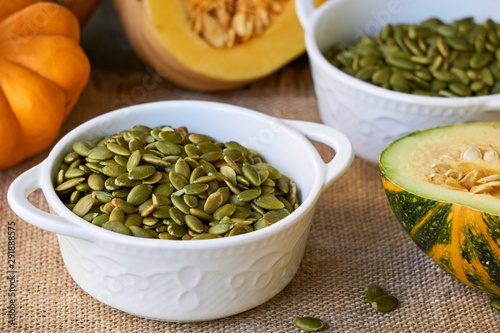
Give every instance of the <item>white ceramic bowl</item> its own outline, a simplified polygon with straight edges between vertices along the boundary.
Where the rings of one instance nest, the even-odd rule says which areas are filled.
[[[18,177],[9,188],[8,201],[14,211],[22,218],[33,225],[57,233],[63,259],[70,275],[87,293],[110,306],[138,316],[167,321],[198,321],[215,319],[239,313],[261,304],[280,292],[290,281],[300,265],[316,203],[320,195],[347,170],[353,158],[353,152],[349,141],[343,134],[322,124],[290,120],[280,120],[255,111],[224,104],[195,101],[170,101],[139,105],[104,114],[77,127],[61,139],[43,162]],[[137,124],[152,126],[166,125],[187,127],[190,131],[207,134],[221,141],[237,141],[246,146],[257,150],[267,161],[296,182],[301,202],[299,208],[283,220],[261,230],[229,238],[193,241],[174,241],[154,239],[143,239],[119,234],[100,228],[77,217],[59,200],[53,188],[53,183],[63,156],[70,151],[73,142],[113,134]],[[51,214],[32,206],[26,198],[35,188],[41,188],[50,206]],[[334,149],[337,155],[326,165],[308,138],[324,143]]]
[[[376,163],[382,150],[390,143],[401,136],[416,130],[440,125],[473,121],[500,121],[500,95],[465,98],[448,98],[419,96],[387,90],[357,79],[339,70],[329,63],[322,54],[333,45],[339,43],[352,43],[364,35],[374,35],[384,27],[386,23],[418,23],[431,17],[437,17],[446,22],[465,17],[472,16],[479,22],[484,22],[488,17],[500,23],[500,2],[496,0],[481,0],[475,1],[459,0],[421,0],[417,1],[403,0],[330,0],[317,9],[313,9],[313,0],[296,0],[297,13],[305,31],[305,40],[321,118],[324,123],[342,131],[350,139],[357,155],[369,161]]]

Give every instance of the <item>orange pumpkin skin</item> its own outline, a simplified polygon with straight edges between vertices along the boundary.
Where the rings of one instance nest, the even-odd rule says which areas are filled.
[[[95,10],[98,6],[102,0],[53,0],[53,1],[65,6],[73,12],[79,21],[81,26],[85,25],[85,24],[90,18]]]
[[[30,0],[0,0],[0,169],[8,168],[31,156],[40,152],[49,146],[55,139],[62,123],[76,103],[88,80],[90,69],[89,60],[79,45],[80,27],[77,18],[67,8],[53,3]]]

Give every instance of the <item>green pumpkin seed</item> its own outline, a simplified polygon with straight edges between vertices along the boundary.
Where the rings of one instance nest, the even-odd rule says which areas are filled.
[[[159,137],[160,141],[163,140],[171,142],[177,144],[179,144],[183,141],[183,137],[178,133],[174,131],[162,131],[159,133]]]
[[[213,226],[208,229],[207,233],[211,234],[220,235],[226,234],[228,232],[234,227],[234,224],[230,223],[220,223]]]
[[[69,202],[73,204],[76,204],[81,197],[81,192],[76,190],[72,192],[70,196]]]
[[[218,192],[215,192],[208,196],[208,197],[205,202],[203,210],[207,213],[210,214],[214,213],[222,204],[223,202],[223,197],[222,193]]]
[[[238,200],[243,201],[250,201],[255,199],[261,195],[262,191],[263,190],[259,187],[255,188],[254,188],[240,192],[237,196]]]
[[[457,82],[458,80],[458,79],[453,73],[444,71],[434,71],[432,74],[436,79],[442,82]]]
[[[148,232],[142,228],[138,226],[133,225],[129,227],[129,228],[133,236],[144,238],[152,238]]]
[[[147,216],[149,217],[143,217],[143,221],[142,222],[144,226],[144,228],[149,227],[157,227],[158,222],[159,224],[159,219],[157,218],[151,217]],[[141,215],[142,217],[142,214]]]
[[[120,208],[116,207],[110,212],[109,216],[109,220],[112,221],[118,221],[123,223],[125,220],[125,215],[124,213]]]
[[[163,140],[156,143],[156,148],[162,153],[166,155],[179,155],[183,152],[181,151],[183,150],[181,146],[175,143],[168,141]]]
[[[64,175],[66,179],[78,178],[83,176],[86,174],[85,171],[79,168],[69,168],[65,173]]]
[[[264,228],[270,225],[264,218],[259,218],[254,224],[254,230],[259,230]]]
[[[75,152],[79,155],[84,157],[88,156],[89,152],[94,146],[91,142],[85,141],[78,141],[74,143],[72,147]]]
[[[400,69],[412,71],[416,70],[417,67],[415,63],[408,58],[397,57],[395,56],[393,57],[388,57],[386,60],[387,63],[395,67]]]
[[[123,156],[130,156],[130,151],[126,148],[116,143],[111,142],[106,145],[107,149],[114,153],[115,154]]]
[[[175,164],[175,172],[176,172],[180,174],[186,178],[186,180],[190,178],[191,171],[189,166],[187,162],[183,159],[181,158],[177,160],[177,161]]]
[[[137,166],[128,172],[128,178],[131,180],[142,180],[146,179],[151,176],[156,172],[156,168],[154,166],[148,165],[140,165],[142,166]]]
[[[480,69],[486,66],[492,61],[492,57],[490,53],[477,53],[472,55],[471,59],[469,64],[472,69]]]
[[[208,184],[198,183],[200,184],[189,184],[183,187],[185,193],[189,195],[197,195],[202,193],[208,190],[209,186]]]
[[[183,188],[189,184],[189,183],[186,177],[185,177],[181,174],[177,172],[170,172],[169,175],[169,179],[171,183],[174,187],[175,189],[180,190],[185,189]]]
[[[98,226],[102,226],[105,223],[109,221],[109,214],[101,214],[93,218],[92,223],[93,224]]]
[[[187,234],[188,230],[187,226],[183,225],[179,225],[174,223],[168,226],[167,231],[170,235],[176,237],[176,238],[180,238]]]
[[[84,181],[85,181],[85,178],[83,177],[77,177],[79,178],[74,178],[66,181],[57,186],[55,189],[56,192],[60,192],[64,191],[69,190],[76,187],[79,184]]]
[[[213,219],[217,221],[219,221],[223,219],[223,218],[227,216],[228,217],[232,215],[235,211],[237,206],[231,203],[227,203],[216,209],[213,213]]]
[[[126,235],[132,235],[132,233],[130,229],[121,222],[117,221],[112,221],[110,220],[102,225],[102,228],[115,232]]]
[[[185,222],[189,229],[197,233],[203,233],[205,229],[204,228],[204,224],[201,222],[202,221],[195,216],[191,215],[186,215],[185,218]]]
[[[366,299],[370,304],[378,297],[386,294],[384,290],[379,286],[374,284],[371,284],[366,293]]]
[[[164,183],[159,185],[158,185],[154,188],[153,193],[156,194],[161,195],[165,197],[171,197],[169,196],[173,193],[174,189],[173,185],[170,183]]]
[[[459,96],[465,97],[466,96],[471,96],[472,92],[470,88],[466,85],[460,82],[454,82],[449,84],[449,90]]]
[[[219,238],[219,236],[214,234],[202,233],[204,234],[200,234],[193,237],[192,240],[197,240],[210,239],[214,239]]]
[[[391,295],[383,295],[375,298],[371,304],[374,309],[381,312],[388,312],[393,310],[397,307],[398,303],[398,302],[397,298]]]
[[[102,168],[101,171],[103,174],[109,177],[117,177],[122,174],[127,172],[126,167],[116,164],[110,164],[112,165],[107,165]]]
[[[108,150],[106,146],[99,146],[92,148],[88,153],[88,158],[96,160],[104,160],[112,158],[115,154],[109,150]]]
[[[127,202],[135,206],[139,205],[144,202],[151,196],[153,187],[150,185],[141,184],[134,186],[127,197]]]
[[[270,211],[266,213],[263,215],[263,219],[269,224],[272,224],[277,222],[284,218],[290,214],[290,212],[284,208],[282,209]]]
[[[93,206],[95,202],[94,195],[90,194],[79,199],[72,210],[74,214],[75,214],[81,217],[88,213]]]
[[[210,221],[213,219],[212,215],[211,215],[207,213],[203,210],[198,208],[191,207],[189,211],[190,214],[202,220],[209,221]]]
[[[299,328],[306,331],[311,332],[316,332],[322,330],[326,326],[324,322],[321,320],[316,318],[310,317],[300,317],[302,318],[297,318],[295,321],[295,325]]]
[[[495,299],[490,299],[489,303],[491,307],[492,307],[497,310],[500,310],[500,298],[493,298]]]
[[[178,240],[181,239],[172,235],[167,232],[162,232],[158,234],[159,238],[159,239],[168,240]]]
[[[131,204],[124,200],[120,198],[113,198],[111,201],[111,202],[115,207],[119,208],[126,214],[132,214],[136,212],[137,212],[137,208]]]
[[[410,91],[410,87],[408,82],[403,75],[399,72],[394,72],[391,76],[389,81],[391,86],[395,91],[407,93]]]
[[[138,214],[130,214],[125,217],[125,219],[124,224],[128,227],[130,228],[132,226],[140,226],[142,223],[143,218]]]

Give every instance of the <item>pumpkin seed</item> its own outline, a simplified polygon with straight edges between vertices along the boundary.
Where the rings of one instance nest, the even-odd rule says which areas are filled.
[[[371,304],[374,309],[381,312],[388,312],[393,310],[397,307],[398,303],[398,302],[397,298],[391,295],[383,295],[374,299],[372,303]]]
[[[204,234],[195,235],[197,236],[192,237],[192,240],[212,239],[220,238],[219,237],[219,236],[214,234],[202,233]]]
[[[89,152],[94,146],[91,142],[85,141],[78,141],[74,143],[72,147],[75,152],[79,155],[84,157],[88,156]]]
[[[129,156],[131,155],[130,151],[126,148],[116,143],[111,142],[106,145],[107,149],[114,153],[118,155],[125,156]]]
[[[132,233],[130,229],[121,222],[117,221],[112,221],[110,220],[102,225],[102,228],[115,232],[126,235],[132,235]]]
[[[145,238],[152,238],[150,234],[144,229],[138,226],[133,225],[129,227],[129,228],[133,236]]]
[[[135,186],[134,186],[127,196],[127,202],[135,206],[139,205],[144,202],[151,196],[152,190],[153,187],[150,185],[140,184]]]
[[[271,224],[275,223],[284,218],[290,214],[285,208],[277,210],[270,211],[266,213],[263,215],[263,219],[269,224]]]
[[[374,302],[374,300],[378,297],[386,294],[384,290],[379,286],[374,284],[373,284],[368,288],[366,295],[366,299],[370,304]]]
[[[98,160],[104,160],[112,158],[115,154],[109,150],[104,146],[97,146],[88,151],[88,155],[87,157],[91,159]]]
[[[84,176],[86,174],[84,170],[77,168],[69,168],[65,173],[65,178],[68,179],[80,177]]]
[[[186,215],[185,218],[185,222],[189,229],[197,233],[203,233],[204,231],[204,224],[202,223],[200,219],[199,220],[196,216],[190,215]]]
[[[493,298],[495,299],[490,299],[489,303],[491,307],[492,307],[497,310],[500,310],[500,298]]]
[[[299,328],[306,331],[311,332],[316,332],[321,330],[325,328],[325,324],[322,320],[312,317],[300,317],[295,320],[295,325]]]
[[[78,178],[74,178],[66,181],[62,183],[55,188],[56,192],[60,192],[65,191],[71,189],[75,187],[82,182],[86,180],[85,179],[84,177],[80,177]]]
[[[137,166],[128,172],[128,178],[131,180],[142,180],[146,179],[151,176],[156,172],[156,168],[154,166],[150,165],[140,165],[142,166]]]
[[[95,203],[94,196],[93,194],[89,194],[79,199],[72,210],[75,214],[81,217],[88,213],[94,204]]]
[[[230,231],[234,226],[234,224],[230,223],[220,223],[213,226],[208,229],[207,233],[219,235],[222,235]]]
[[[139,226],[142,224],[143,218],[138,214],[130,214],[126,216],[124,223],[126,226],[130,228],[132,226]]]

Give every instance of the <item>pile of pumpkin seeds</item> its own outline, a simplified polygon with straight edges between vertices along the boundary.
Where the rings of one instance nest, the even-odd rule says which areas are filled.
[[[473,18],[460,19],[447,24],[436,18],[432,18],[418,24],[386,25],[384,29],[374,37],[364,36],[352,46],[335,45],[324,55],[333,65],[346,73],[359,79],[390,90],[418,95],[444,97],[480,96],[500,93],[500,25],[489,19],[482,24],[476,24]]]
[[[233,141],[222,143],[207,135],[188,132],[186,127],[175,128],[168,126],[151,128],[139,125],[117,134],[91,141],[78,141],[73,144],[73,151],[66,155],[55,180],[55,190],[66,206],[83,219],[105,229],[132,236],[177,240],[218,238],[239,235],[266,227],[284,218],[299,206],[296,183],[264,161],[257,152]]]

